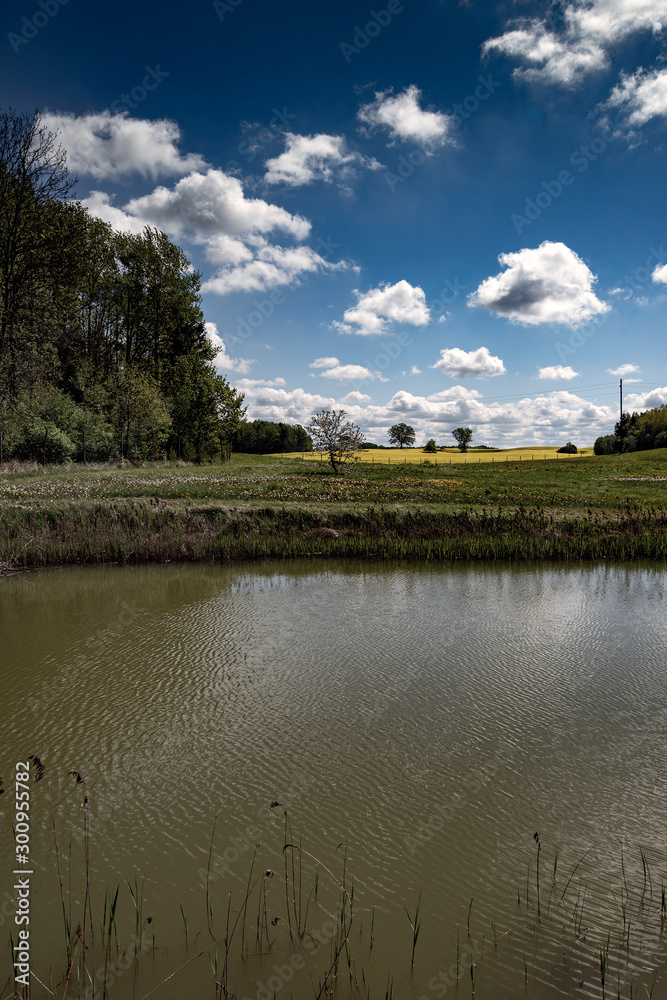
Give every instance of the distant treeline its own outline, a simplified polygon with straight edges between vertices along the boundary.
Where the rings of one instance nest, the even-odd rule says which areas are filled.
[[[595,441],[594,448],[595,455],[603,455],[653,449],[667,447],[667,404],[640,413],[622,414],[622,420],[617,421],[613,434],[600,437]]]
[[[292,425],[261,420],[255,420],[251,422],[243,422],[238,425],[232,437],[233,451],[248,454],[274,454],[280,452],[304,452],[313,450],[312,440],[305,430],[301,425]]]
[[[95,460],[178,457],[201,460],[226,450],[244,413],[243,398],[214,367],[216,352],[207,338],[201,306],[200,276],[181,249],[171,243],[164,233],[148,227],[138,234],[118,233],[70,197],[72,184],[58,139],[43,126],[39,114],[0,113],[0,431],[4,457],[54,462],[84,458]]]

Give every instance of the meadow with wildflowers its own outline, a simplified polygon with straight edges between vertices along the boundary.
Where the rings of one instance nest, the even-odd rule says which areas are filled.
[[[5,465],[0,476],[0,558],[5,570],[66,563],[201,560],[234,560],[318,555],[429,560],[663,558],[667,555],[667,449],[614,456],[525,459],[526,449],[516,459],[494,454],[496,461],[432,462],[415,452],[403,462],[352,462],[342,475],[333,475],[325,463],[298,456],[235,456],[226,464],[155,463],[87,466]]]

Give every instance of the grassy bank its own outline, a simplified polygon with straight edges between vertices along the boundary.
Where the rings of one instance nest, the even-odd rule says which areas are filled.
[[[70,468],[6,470],[0,478],[0,562],[15,568],[77,563],[215,560],[219,561],[310,556],[435,561],[507,560],[512,561],[667,559],[667,450],[619,456],[585,457],[571,462],[561,459],[446,466],[357,464],[340,477],[295,458],[237,456],[227,465]]]

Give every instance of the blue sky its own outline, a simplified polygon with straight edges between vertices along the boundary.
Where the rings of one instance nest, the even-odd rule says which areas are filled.
[[[574,442],[582,446],[611,431],[618,414],[618,380],[622,375],[628,410],[667,403],[664,325],[667,314],[666,144],[667,136],[667,0],[565,0],[553,3],[416,0],[261,3],[257,0],[95,5],[75,0],[20,0],[3,8],[2,104],[24,110],[39,108],[66,148],[79,199],[120,230],[156,225],[184,248],[202,274],[207,331],[219,348],[218,368],[246,394],[249,417],[305,423],[318,409],[344,407],[370,440],[386,444],[388,427],[401,420],[415,426],[418,444],[430,437],[451,445],[453,427],[472,426],[475,442],[502,446]]]

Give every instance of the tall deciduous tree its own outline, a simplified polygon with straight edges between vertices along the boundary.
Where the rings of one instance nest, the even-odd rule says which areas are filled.
[[[404,423],[397,423],[390,428],[389,433],[389,440],[391,444],[398,444],[401,449],[406,445],[410,446],[414,444],[415,440],[415,432],[413,427]]]
[[[469,428],[456,428],[452,433],[461,452],[465,452],[473,436],[473,431]]]
[[[23,353],[30,348],[25,332],[34,318],[37,304],[42,313],[48,313],[48,296],[44,291],[52,282],[53,267],[65,267],[71,248],[64,222],[66,214],[61,204],[69,195],[74,182],[68,175],[65,150],[57,143],[57,137],[43,125],[38,110],[31,114],[9,111],[0,114],[0,390],[17,392]]]

